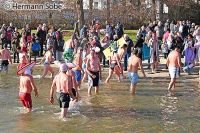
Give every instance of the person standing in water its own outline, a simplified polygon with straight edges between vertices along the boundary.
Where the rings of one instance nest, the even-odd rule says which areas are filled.
[[[95,93],[98,94],[99,90],[99,78],[101,78],[101,70],[100,61],[98,57],[95,52],[95,49],[94,48],[90,50],[90,55],[88,57],[86,64],[86,70],[88,74],[88,80],[89,86],[88,91],[88,95],[91,95],[91,91],[92,87],[95,87]]]
[[[51,76],[53,80],[54,73],[53,69],[50,65],[53,60],[52,53],[52,48],[54,48],[50,45],[48,45],[48,49],[40,63],[41,64],[44,60],[44,68],[43,75],[41,77],[42,80],[47,74],[49,70],[51,72]]]
[[[109,62],[110,66],[109,70],[109,74],[105,82],[106,83],[108,83],[113,73],[114,71],[117,76],[118,82],[121,82],[120,78],[121,70],[123,70],[121,64],[120,63],[120,59],[118,54],[117,53],[117,49],[114,49],[113,51],[113,55],[111,56]]]
[[[5,70],[7,74],[8,72],[8,70],[9,60],[12,65],[12,61],[11,57],[10,52],[7,48],[7,43],[6,45],[5,43],[4,48],[0,53],[0,56],[2,61],[0,65],[0,73],[3,69],[4,72]]]
[[[167,64],[169,72],[171,79],[170,84],[169,82],[168,90],[170,91],[174,91],[175,88],[176,78],[178,78],[179,74],[179,71],[181,67],[181,62],[180,47],[178,46],[176,46],[174,50],[168,55],[167,61],[166,65]]]
[[[119,62],[122,62],[122,58],[123,59],[125,54],[127,50],[128,45],[127,44],[123,44],[123,46],[118,49]],[[121,69],[121,74],[123,79],[125,79],[125,77],[123,73],[123,68],[122,63],[120,67]]]
[[[70,97],[74,100],[75,100],[75,98],[72,92],[72,88],[71,87],[73,86],[69,79],[69,76],[66,74],[68,70],[68,65],[67,67],[66,63],[64,63],[60,65],[60,71],[55,77],[51,86],[50,93],[50,103],[52,104],[54,103],[54,99],[53,94],[54,96],[54,92],[56,89],[56,94],[57,100],[59,104],[61,110],[60,117],[62,118],[66,118],[67,112],[69,107]]]
[[[31,93],[33,89],[35,93],[35,97],[38,97],[38,92],[32,76],[30,74],[26,73],[25,68],[26,68],[25,66],[23,67],[22,68],[18,70],[18,75],[20,75],[19,93],[19,96],[20,100],[25,108],[29,111],[27,112],[31,112],[32,110],[32,104]]]
[[[72,90],[72,92],[74,96],[76,99],[77,100],[72,101],[73,107],[75,104],[75,102],[77,102],[79,98],[79,92],[77,88],[78,88],[78,85],[76,81],[76,75],[74,74],[76,74],[72,69],[76,67],[76,65],[72,63],[66,63],[68,67],[68,71],[66,73],[68,77],[68,82],[72,83],[69,85],[69,88],[73,89]]]
[[[144,70],[143,71],[142,60],[137,56],[139,56],[139,52],[138,49],[134,49],[132,54],[131,56],[128,60],[128,76],[131,82],[130,89],[131,94],[134,95],[135,95],[136,90],[136,86],[138,82],[139,78],[138,73],[138,68],[140,68],[140,70],[141,70],[144,77],[146,77]]]
[[[81,82],[82,72],[81,74],[82,68],[82,61],[83,63],[82,57],[82,53],[83,49],[80,47],[79,47],[76,56],[75,54],[75,58],[74,62],[76,66],[74,69],[76,82],[78,88],[76,88],[80,90]]]

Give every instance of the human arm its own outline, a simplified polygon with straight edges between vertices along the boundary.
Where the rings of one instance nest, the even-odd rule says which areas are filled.
[[[167,67],[169,67],[169,59],[168,57],[166,63]]]
[[[86,70],[89,75],[94,78],[95,78],[95,75],[92,74],[89,69],[89,63],[90,59],[88,58],[86,62]]]
[[[181,56],[180,55],[177,57],[178,63],[179,68],[181,68],[181,63],[182,65],[181,60]]]
[[[54,102],[54,97],[53,99],[54,92],[56,88],[56,77],[55,77],[52,83],[50,91],[50,100],[49,101],[52,105]]]
[[[35,93],[35,97],[38,97],[38,93],[35,83],[33,79],[33,77],[30,77],[32,89],[33,89]]]
[[[9,60],[12,65],[12,59],[9,51]]]
[[[120,59],[120,58],[118,54],[117,55],[116,60],[118,65],[121,71],[122,70],[124,69],[121,68]]]
[[[140,58],[139,63],[139,68],[140,68],[144,78],[145,76],[146,78],[146,75],[143,68],[142,61]]]
[[[99,72],[100,78],[102,81],[102,76],[101,67],[100,60],[99,63]]]

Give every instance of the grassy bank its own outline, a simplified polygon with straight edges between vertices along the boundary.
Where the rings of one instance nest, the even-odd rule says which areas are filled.
[[[136,42],[136,38],[137,30],[125,30],[125,34],[128,34],[131,39],[135,42]],[[70,39],[71,36],[73,32],[73,30],[63,30],[64,34],[64,38],[65,42],[66,40]],[[36,30],[32,30],[32,33],[36,33]],[[101,35],[101,39],[103,36],[104,35]]]

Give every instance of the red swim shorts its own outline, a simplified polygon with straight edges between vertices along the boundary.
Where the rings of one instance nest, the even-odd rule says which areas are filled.
[[[26,93],[20,92],[19,95],[19,97],[24,107],[28,108],[32,108],[32,101],[30,93]]]

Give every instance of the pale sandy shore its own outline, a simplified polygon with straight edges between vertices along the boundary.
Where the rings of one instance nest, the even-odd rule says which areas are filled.
[[[147,61],[143,61],[143,65],[147,78],[143,78],[141,72],[139,71],[140,80],[148,80],[163,81],[170,80],[169,74],[167,69],[165,69],[165,64],[166,60],[162,58],[161,57],[160,62],[158,69],[158,72],[153,74],[151,74],[151,69],[147,69],[148,65]],[[181,71],[181,74],[179,78],[178,77],[178,81],[189,82],[193,82],[198,83],[199,79],[199,75],[198,75],[200,67],[200,66],[195,66],[192,71],[192,74],[190,75]],[[105,80],[105,79],[108,74],[108,67],[102,67],[103,76],[103,80]],[[56,70],[54,71],[58,71],[59,63],[61,62],[54,62],[51,66]],[[37,64],[34,69],[40,68],[41,70],[43,67],[43,65],[41,64]],[[124,73],[124,74],[126,78],[124,81],[128,81],[127,72],[126,70]],[[16,68],[17,64],[16,63],[12,65],[12,66]],[[114,75],[113,77],[115,77]]]

